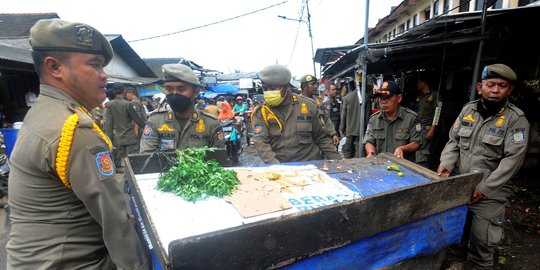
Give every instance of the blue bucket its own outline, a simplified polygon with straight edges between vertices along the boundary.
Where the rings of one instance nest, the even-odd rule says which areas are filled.
[[[0,132],[2,132],[4,139],[4,143],[6,146],[6,153],[8,158],[9,158],[14,147],[19,129],[7,128],[3,128],[5,129],[0,129]]]

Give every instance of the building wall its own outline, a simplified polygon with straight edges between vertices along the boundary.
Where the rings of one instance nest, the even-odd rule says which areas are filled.
[[[419,4],[413,4],[408,6],[405,12],[392,24],[388,26],[378,35],[371,38],[372,43],[379,43],[391,41],[406,31],[431,19],[442,14],[447,10],[450,10],[448,14],[458,14],[460,9],[458,7],[463,0],[426,0],[424,1],[419,1]],[[500,0],[492,7],[489,9],[498,8],[511,8],[518,7],[520,0]],[[471,0],[468,7],[461,12],[470,12],[478,10],[483,2],[483,0]]]
[[[121,57],[116,54],[115,54],[111,61],[105,68],[105,72],[110,76],[124,77],[126,78],[137,77],[138,75]]]

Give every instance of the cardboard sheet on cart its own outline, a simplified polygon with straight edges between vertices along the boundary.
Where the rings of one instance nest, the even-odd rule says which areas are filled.
[[[357,193],[345,187],[340,183],[312,165],[290,166],[285,166],[275,165],[275,166],[252,168],[235,168],[241,183],[236,192],[227,200],[232,203],[242,217],[249,218],[274,212],[293,208],[293,212],[311,209],[340,202],[345,200],[349,200],[359,197]]]

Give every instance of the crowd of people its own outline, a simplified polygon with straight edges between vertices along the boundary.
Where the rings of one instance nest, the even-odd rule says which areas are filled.
[[[510,67],[500,64],[486,66],[476,88],[481,98],[465,105],[449,132],[450,139],[437,162],[430,151],[429,144],[435,133],[439,96],[422,77],[418,79],[417,112],[400,105],[404,93],[397,82],[389,79],[373,90],[373,98],[378,105],[378,111],[369,117],[363,141],[359,142],[360,106],[357,89],[341,97],[337,85],[330,84],[323,100],[316,96],[319,80],[313,75],[301,76],[300,94],[291,87],[291,71],[282,65],[269,65],[258,73],[262,85],[264,100],[252,100],[239,96],[232,99],[200,100],[201,83],[193,70],[183,64],[167,64],[162,67],[164,92],[151,100],[139,100],[136,89],[118,83],[114,83],[109,102],[104,103],[107,77],[103,69],[113,57],[111,45],[96,28],[83,24],[53,19],[39,21],[31,28],[30,39],[36,71],[41,81],[40,93],[25,119],[11,158],[12,168],[9,181],[12,229],[7,247],[8,269],[79,268],[108,269],[151,269],[151,263],[136,232],[120,181],[116,176],[124,167],[123,158],[132,153],[146,153],[203,146],[223,148],[224,142],[220,121],[251,112],[250,127],[253,144],[262,160],[268,164],[325,159],[335,160],[364,156],[358,151],[360,142],[368,159],[386,151],[430,168],[429,161],[438,164],[436,172],[443,177],[475,171],[483,171],[484,177],[471,195],[470,214],[463,243],[452,247],[448,253],[457,261],[467,258],[474,268],[483,269],[493,266],[493,247],[502,237],[502,222],[504,218],[504,206],[512,192],[510,180],[522,164],[527,148],[529,125],[522,111],[508,101],[507,97],[513,90],[517,76]],[[344,141],[343,149],[339,151],[338,145]]]

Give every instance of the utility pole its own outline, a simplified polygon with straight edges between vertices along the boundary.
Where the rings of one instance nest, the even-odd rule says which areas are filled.
[[[311,58],[313,66],[313,76],[317,76],[316,70],[315,59],[315,53],[314,49],[312,32],[311,27],[311,16],[309,10],[309,1],[306,1],[307,17],[307,21],[306,21],[302,19],[297,19],[289,18],[285,16],[281,15],[278,15],[279,18],[298,22],[302,22],[306,24],[308,28],[308,32],[310,40],[311,46]]]
[[[363,147],[364,131],[365,119],[366,97],[366,83],[367,65],[367,61],[364,61],[362,68],[362,80],[361,85],[362,83],[361,89],[357,89],[358,96],[360,104],[360,122],[359,139],[357,152],[356,157],[363,157]],[[364,49],[367,53],[368,49],[368,39],[369,29],[368,25],[369,11],[369,7],[370,1],[366,0],[366,9],[364,31]],[[356,80],[357,80],[358,74],[355,73]]]

